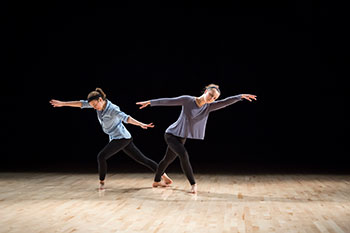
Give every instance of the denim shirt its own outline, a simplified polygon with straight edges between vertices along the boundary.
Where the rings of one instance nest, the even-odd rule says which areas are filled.
[[[116,105],[112,103],[108,100],[106,100],[107,102],[105,109],[101,111],[96,110],[98,119],[101,125],[104,132],[108,135],[109,135],[109,139],[110,141],[114,139],[130,139],[131,135],[122,122],[127,123],[129,116],[120,110],[120,108]],[[83,104],[81,108],[93,108],[89,104],[87,100],[81,100],[79,101]]]

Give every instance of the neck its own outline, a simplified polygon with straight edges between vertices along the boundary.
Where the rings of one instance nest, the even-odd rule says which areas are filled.
[[[199,107],[203,106],[205,104],[204,95],[203,95],[199,97],[196,97],[196,102]]]
[[[102,111],[106,108],[107,101],[105,99],[104,101]]]

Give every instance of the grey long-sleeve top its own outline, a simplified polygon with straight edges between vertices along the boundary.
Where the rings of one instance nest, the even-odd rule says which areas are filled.
[[[206,104],[201,107],[198,106],[193,96],[185,95],[173,98],[168,98],[154,99],[150,101],[151,106],[182,106],[182,110],[178,119],[178,120],[167,128],[166,132],[173,135],[184,138],[201,139],[203,140],[205,135],[205,130],[208,117],[210,112],[220,109],[235,103],[241,100],[241,95],[232,96],[218,101],[215,101],[209,104]]]

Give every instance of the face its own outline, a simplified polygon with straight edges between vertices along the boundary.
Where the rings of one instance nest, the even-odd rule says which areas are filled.
[[[89,104],[91,106],[96,110],[100,111],[104,110],[103,109],[104,102],[101,97],[99,99],[90,101]]]
[[[204,93],[204,98],[206,102],[207,103],[211,103],[215,101],[215,100],[219,98],[220,94],[216,89],[212,88],[211,89],[207,89]]]

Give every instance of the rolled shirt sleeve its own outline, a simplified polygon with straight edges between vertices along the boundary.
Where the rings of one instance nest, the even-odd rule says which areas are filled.
[[[87,100],[80,100],[80,101],[82,104],[81,109],[86,108],[92,108],[92,107],[88,102]]]
[[[114,117],[115,117],[121,120],[122,122],[127,123],[128,123],[127,121],[130,116],[130,115],[127,114],[119,110],[121,109],[118,108],[113,108],[112,113],[111,111],[111,116]]]

